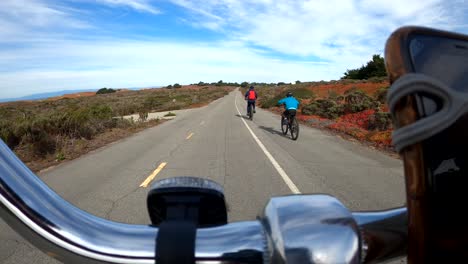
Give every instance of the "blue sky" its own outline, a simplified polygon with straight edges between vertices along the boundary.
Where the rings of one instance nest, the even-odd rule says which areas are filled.
[[[404,25],[421,25],[464,33],[468,33],[468,2],[464,0],[394,0],[388,1],[366,0],[328,0],[294,1],[252,0],[240,1],[226,0],[27,0],[0,0],[0,98],[7,98],[57,90],[111,87],[116,88],[166,85],[175,83],[188,84],[200,81],[211,82],[222,80],[226,81],[289,82],[339,79],[347,69],[358,67],[370,59],[372,54],[382,53],[386,39],[393,30]]]

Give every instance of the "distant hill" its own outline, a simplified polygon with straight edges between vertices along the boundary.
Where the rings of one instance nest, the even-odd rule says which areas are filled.
[[[66,94],[80,93],[85,92],[94,92],[98,90],[96,89],[83,89],[81,90],[65,90],[52,92],[42,93],[35,94],[16,98],[10,98],[0,99],[0,102],[18,101],[29,100],[33,100],[46,99],[52,97],[62,96]]]
[[[26,96],[14,98],[0,98],[0,102],[25,101],[45,99],[54,97],[58,97],[63,96],[69,94],[83,93],[90,92],[95,92],[99,89],[78,89],[76,90],[66,90],[58,91],[43,93],[34,94]],[[131,87],[133,88],[126,88],[124,89],[133,90],[139,90],[143,88]],[[155,87],[150,87],[153,88],[158,88],[162,86],[157,86]]]

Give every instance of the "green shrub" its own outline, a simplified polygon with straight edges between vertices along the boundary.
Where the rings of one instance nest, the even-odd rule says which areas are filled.
[[[38,119],[23,123],[19,132],[22,136],[21,137],[21,143],[29,146],[32,153],[38,156],[43,157],[48,154],[54,153],[56,148],[56,143],[52,135],[46,132],[47,122],[43,119]]]
[[[0,120],[0,138],[12,149],[16,147],[20,142],[22,137],[18,137],[14,130],[14,125],[4,120]]]
[[[359,79],[357,80],[368,79],[374,77],[383,77],[387,76],[384,60],[384,58],[377,54],[372,56],[372,60],[368,61],[366,65],[356,69],[347,70],[342,78],[343,79]]]
[[[340,95],[334,90],[328,90],[328,99],[332,100],[338,103],[340,103],[344,100],[344,96]]]
[[[295,89],[292,89],[285,92],[282,96],[285,97],[287,92],[290,91],[292,92],[294,97],[298,99],[310,99],[314,100],[316,98],[316,94],[312,91],[306,88],[299,88]]]
[[[319,99],[307,105],[302,108],[302,113],[306,115],[317,115],[326,118],[333,119],[337,118],[343,114],[343,106],[339,104],[335,101],[329,98],[325,98],[327,99]]]
[[[392,128],[392,118],[390,113],[388,112],[377,112],[370,116],[369,115],[368,125],[368,129],[370,130],[374,130],[383,131],[388,130]]]
[[[138,113],[139,115],[139,120],[144,122],[145,121],[147,120],[148,116],[148,112],[143,110]]]
[[[144,99],[143,106],[144,109],[150,111],[162,105],[163,103],[163,102],[160,97],[154,96],[149,96]]]
[[[345,92],[344,101],[345,99],[344,110],[345,112],[352,113],[360,112],[368,109],[372,109],[377,108],[380,104],[379,102],[375,100],[371,97],[361,90],[355,89],[353,88]]]
[[[388,90],[388,87],[383,87],[381,88],[375,92],[374,97],[376,100],[383,104],[386,103],[386,99]]]
[[[173,85],[173,88],[181,88],[182,86],[180,84],[176,83]]]
[[[281,94],[280,94],[270,98],[266,99],[262,99],[260,105],[260,107],[265,108],[269,108],[277,106],[277,102],[285,96]]]
[[[102,88],[100,89],[95,93],[98,94],[105,94],[114,93],[117,91],[111,88]]]

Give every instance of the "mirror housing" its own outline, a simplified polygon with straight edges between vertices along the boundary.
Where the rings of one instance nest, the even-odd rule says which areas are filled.
[[[227,211],[223,188],[217,183],[210,180],[194,177],[176,177],[157,181],[152,185],[147,197],[147,206],[151,221],[154,226],[159,226],[163,221],[174,220],[188,220],[196,223],[197,227],[212,227],[227,224]]]

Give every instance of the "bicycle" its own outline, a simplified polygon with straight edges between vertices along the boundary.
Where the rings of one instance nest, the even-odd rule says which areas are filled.
[[[247,114],[249,119],[252,120],[253,120],[253,118],[254,112],[252,111],[253,107],[251,104],[248,104],[248,112]]]
[[[299,133],[299,125],[294,113],[288,117],[286,117],[283,115],[282,114],[281,122],[281,126],[283,135],[285,135],[290,131],[291,136],[292,140],[297,140]]]

